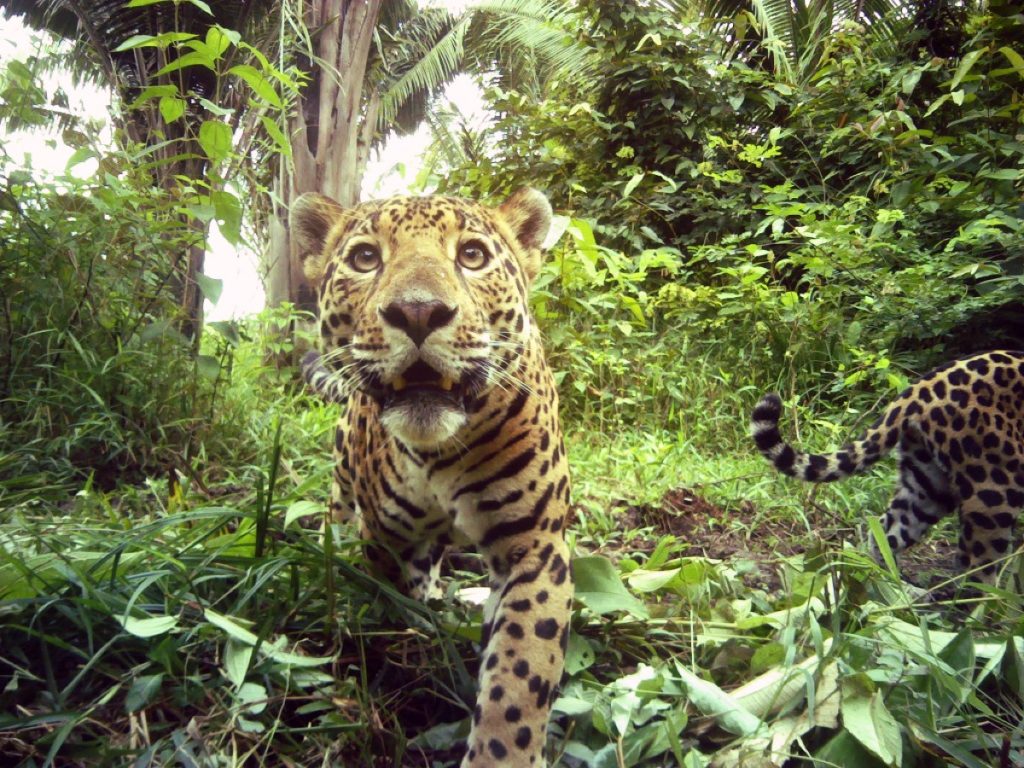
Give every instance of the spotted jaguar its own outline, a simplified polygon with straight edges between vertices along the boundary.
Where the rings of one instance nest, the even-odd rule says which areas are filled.
[[[783,440],[778,429],[782,401],[777,394],[766,394],[752,411],[751,432],[758,449],[780,472],[810,482],[830,482],[863,472],[895,447],[899,453],[898,485],[881,522],[890,548],[896,553],[916,543],[931,525],[947,514],[959,509],[959,562],[977,581],[994,582],[997,562],[1010,551],[1014,524],[1024,499],[1024,351],[993,351],[952,361],[931,371],[900,394],[863,436],[831,454],[803,453]]]
[[[347,403],[336,430],[330,510],[337,521],[357,520],[371,569],[417,599],[440,597],[439,566],[448,545],[477,548],[487,565],[491,593],[485,608],[478,694],[462,767],[543,766],[548,715],[563,670],[573,591],[565,533],[570,495],[569,472],[558,419],[558,398],[536,325],[528,310],[528,291],[542,264],[542,245],[551,224],[551,207],[542,193],[525,188],[497,207],[451,197],[396,197],[345,209],[321,194],[303,194],[291,209],[290,224],[305,274],[318,291],[321,352],[307,357],[303,367],[307,382],[325,398]]]

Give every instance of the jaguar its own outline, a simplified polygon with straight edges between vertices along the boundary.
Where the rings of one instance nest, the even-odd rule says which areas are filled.
[[[895,448],[899,452],[897,488],[881,521],[889,547],[895,554],[918,542],[931,525],[959,509],[959,565],[979,581],[991,583],[995,580],[998,561],[1010,552],[1014,523],[1024,503],[1024,352],[999,350],[965,357],[938,367],[909,386],[889,404],[880,418],[859,438],[832,453],[805,453],[784,441],[778,428],[783,403],[777,393],[766,394],[752,411],[751,434],[758,449],[781,473],[810,482],[830,482],[861,473]]]
[[[335,432],[330,511],[337,522],[355,521],[365,542],[368,567],[416,599],[440,598],[440,564],[447,547],[474,547],[485,562],[491,594],[485,605],[477,695],[462,768],[543,766],[548,716],[563,670],[574,589],[565,535],[571,484],[558,417],[558,396],[536,323],[528,310],[528,292],[543,263],[542,245],[551,225],[552,209],[542,193],[524,188],[497,206],[446,196],[395,197],[345,208],[326,196],[309,192],[297,199],[290,212],[290,226],[303,271],[318,293],[320,351],[307,355],[302,368],[308,384],[326,399],[346,403]]]

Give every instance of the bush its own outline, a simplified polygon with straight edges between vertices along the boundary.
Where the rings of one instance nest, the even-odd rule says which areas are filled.
[[[43,469],[94,473],[104,486],[175,464],[175,454],[185,455],[202,425],[200,401],[210,393],[189,343],[174,329],[175,307],[168,284],[177,254],[185,254],[189,245],[187,229],[166,212],[174,202],[158,190],[139,191],[125,157],[109,156],[106,171],[90,182],[68,176],[53,181],[37,180],[24,170],[11,172],[3,189],[0,215],[2,308],[0,319],[0,448],[10,472]]]

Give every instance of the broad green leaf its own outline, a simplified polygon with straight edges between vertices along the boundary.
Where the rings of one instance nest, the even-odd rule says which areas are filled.
[[[739,736],[750,736],[763,728],[764,724],[758,717],[745,709],[727,693],[713,683],[702,678],[690,671],[684,664],[677,662],[676,669],[686,690],[691,703],[704,714],[713,717],[726,730]]]
[[[178,89],[172,85],[155,85],[144,88],[138,97],[130,104],[129,109],[135,109],[153,98],[173,98],[178,97]]]
[[[1007,59],[1013,68],[1020,77],[1024,80],[1024,58],[1021,54],[1009,47],[1002,47],[999,50]]]
[[[575,632],[570,632],[565,661],[566,672],[570,675],[574,675],[588,668],[594,663],[596,656],[591,643],[584,637],[579,635]]]
[[[235,195],[225,190],[216,190],[211,195],[219,230],[224,238],[233,245],[237,245],[241,239],[241,229],[243,213],[241,203]]]
[[[193,66],[199,66],[211,70],[216,70],[216,63],[214,59],[204,51],[192,51],[182,55],[156,72],[152,77],[156,78]]]
[[[289,667],[302,668],[313,668],[328,665],[333,661],[333,657],[329,657],[307,656],[291,652],[278,648],[272,648],[264,646],[263,651],[267,657],[278,663]]]
[[[1001,169],[983,172],[979,175],[989,179],[1015,181],[1023,175],[1024,171],[1007,168],[1005,169]]]
[[[195,277],[198,284],[205,298],[215,305],[221,296],[223,286],[223,280],[210,277],[202,273],[197,273]]]
[[[553,710],[569,715],[573,717],[578,717],[593,711],[593,703],[581,698],[570,696],[560,696],[553,705]]]
[[[146,638],[166,633],[178,626],[178,618],[174,616],[158,616],[140,619],[130,616],[118,617],[118,620],[127,632],[137,637]]]
[[[127,712],[132,713],[140,710],[150,703],[161,687],[163,679],[163,673],[139,677],[135,679],[126,695],[125,704]]]
[[[634,175],[626,184],[623,191],[622,196],[624,199],[629,197],[631,194],[642,181],[646,175],[643,171]]]
[[[283,527],[286,528],[291,524],[301,517],[309,515],[322,515],[324,510],[323,505],[307,500],[297,500],[290,505],[286,512]]]
[[[230,68],[228,72],[237,76],[248,84],[260,99],[274,107],[281,108],[283,105],[275,90],[269,81],[265,79],[259,71],[250,65],[241,64]]]
[[[971,51],[964,55],[949,86],[951,92],[955,91],[963,79],[970,71],[981,55],[986,52],[986,49],[977,49]]]
[[[245,680],[250,664],[254,649],[252,645],[239,642],[229,637],[225,645],[224,656],[224,667],[225,675],[228,679],[237,689],[241,687]]]
[[[603,614],[618,611],[625,611],[639,618],[647,618],[649,614],[645,605],[628,592],[615,568],[609,560],[599,556],[588,556],[574,559],[572,563],[573,576],[576,587],[575,598],[596,614]]]
[[[639,593],[646,593],[655,592],[666,587],[676,580],[680,572],[679,568],[664,570],[655,570],[637,569],[628,574],[627,578],[630,588]]]
[[[167,123],[172,123],[184,115],[186,108],[186,103],[182,98],[165,96],[160,98],[159,105],[159,109],[163,120]]]
[[[228,634],[231,637],[243,643],[255,646],[259,642],[259,638],[253,633],[239,624],[236,619],[219,613],[208,608],[204,610],[204,617],[212,624]]]
[[[815,754],[816,762],[823,766],[833,766],[837,768],[881,768],[882,764],[869,752],[858,741],[848,730],[842,730],[833,737]]]
[[[255,715],[259,714],[266,709],[267,701],[267,691],[262,685],[251,682],[246,682],[241,685],[236,693],[236,702],[245,713]]]
[[[199,135],[199,142],[204,151],[210,159],[216,162],[226,159],[230,155],[232,148],[232,135],[230,127],[226,124],[217,120],[207,120],[200,126]]]
[[[114,52],[118,52],[145,47],[166,47],[171,44],[186,41],[196,37],[194,33],[180,32],[167,32],[157,35],[149,35],[143,34],[131,36],[114,49]]]
[[[215,57],[220,58],[223,54],[233,43],[237,45],[237,39],[233,41],[226,30],[214,24],[207,31],[205,41],[207,48],[212,52]]]
[[[241,342],[241,339],[238,328],[238,323],[235,321],[211,321],[206,324],[206,327],[217,332],[220,335],[230,344],[234,347],[238,347]]]
[[[900,766],[902,759],[902,742],[900,728],[895,719],[885,706],[882,691],[876,690],[867,695],[858,689],[844,684],[841,711],[843,725],[867,750],[879,758],[886,766]]]
[[[90,147],[81,147],[75,151],[69,159],[65,167],[65,172],[70,172],[70,170],[83,162],[96,157],[96,153]]]

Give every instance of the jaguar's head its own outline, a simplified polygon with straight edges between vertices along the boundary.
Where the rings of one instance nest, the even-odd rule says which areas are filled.
[[[525,188],[494,209],[470,200],[445,197],[397,197],[344,209],[327,196],[303,194],[291,208],[291,229],[305,273],[318,290],[324,364],[348,391],[362,390],[378,402],[384,427],[395,437],[421,449],[446,442],[466,424],[472,402],[490,387],[522,388],[520,363],[535,331],[527,307],[528,290],[542,263],[541,245],[550,227],[551,208],[543,194]]]

